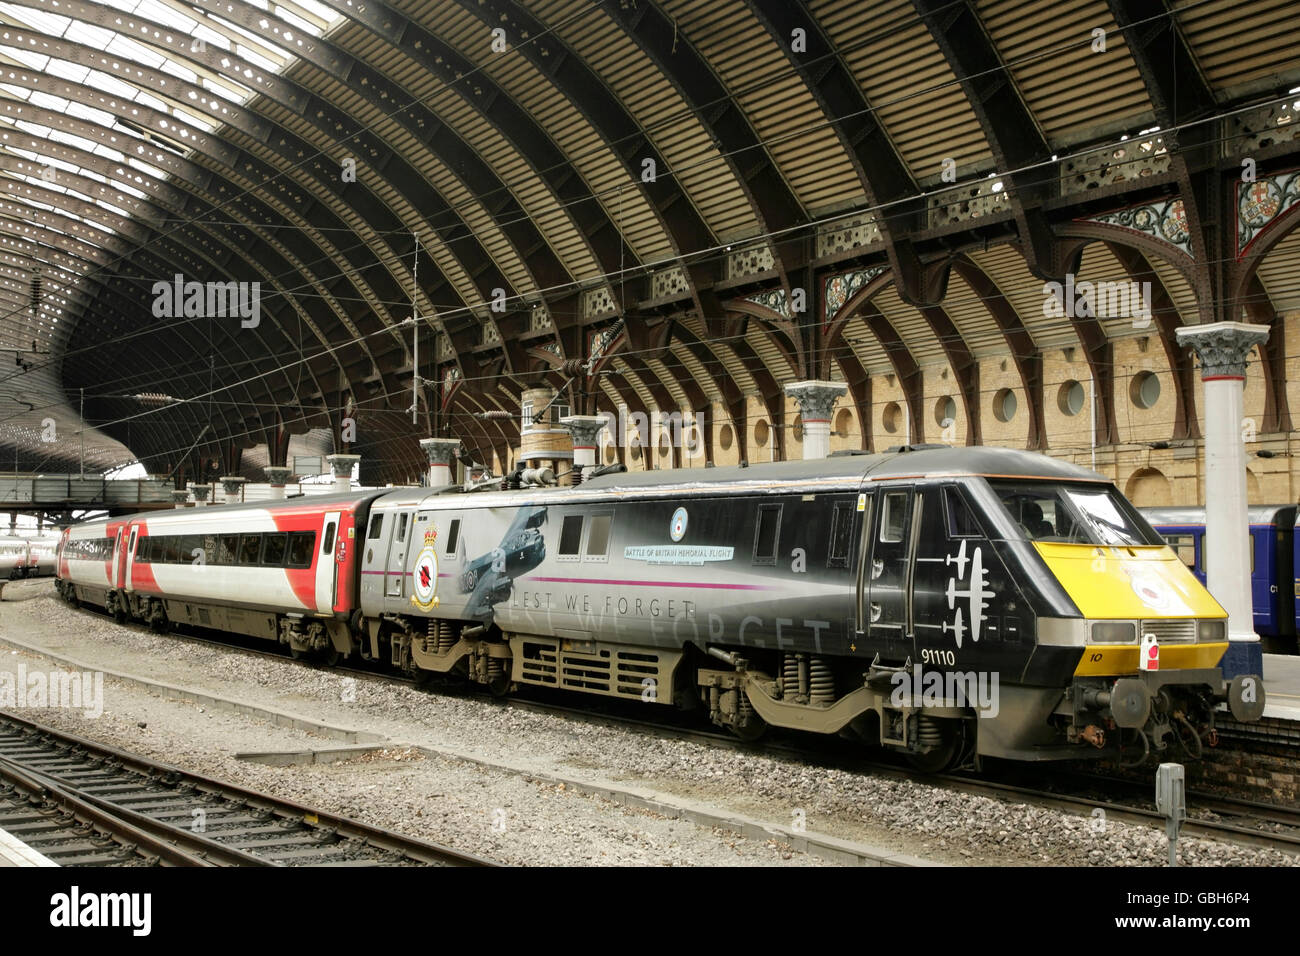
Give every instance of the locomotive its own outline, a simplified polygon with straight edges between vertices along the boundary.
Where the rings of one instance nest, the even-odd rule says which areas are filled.
[[[934,770],[987,757],[1034,761],[1106,756],[1135,761],[1174,749],[1197,756],[1224,702],[1237,720],[1259,720],[1264,692],[1256,677],[1224,678],[1216,666],[1227,648],[1226,614],[1133,506],[1094,472],[1037,454],[997,448],[906,447],[886,453],[691,471],[624,472],[619,465],[598,469],[582,485],[465,490],[458,486],[359,492],[288,501],[218,506],[87,522],[65,531],[58,562],[61,595],[161,629],[179,622],[278,640],[298,655],[380,661],[421,679],[440,674],[480,683],[499,695],[525,684],[696,709],[746,740],[773,726],[852,737],[904,753],[915,765]]]

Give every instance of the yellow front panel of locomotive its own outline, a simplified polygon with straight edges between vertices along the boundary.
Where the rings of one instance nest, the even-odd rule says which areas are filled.
[[[1035,546],[1050,569],[1087,619],[1226,618],[1226,612],[1192,574],[1171,549],[1165,546],[1117,547],[1036,542]]]
[[[1075,671],[1075,676],[1106,676],[1136,673],[1139,668],[1139,648],[1137,644],[1109,645],[1087,645]],[[1228,647],[1226,642],[1190,644],[1162,644],[1160,650],[1160,670],[1204,669],[1217,667]]]

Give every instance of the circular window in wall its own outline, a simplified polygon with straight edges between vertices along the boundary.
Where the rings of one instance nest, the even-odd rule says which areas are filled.
[[[632,445],[629,451],[631,459],[638,462],[642,456],[642,451],[640,443],[638,442]]]
[[[1149,371],[1142,371],[1133,376],[1130,385],[1130,399],[1138,408],[1149,409],[1155,406],[1161,393],[1161,385],[1157,375]]]
[[[668,457],[670,450],[670,445],[668,437],[666,434],[661,434],[659,441],[659,454],[661,458]]]
[[[955,422],[957,410],[955,400],[950,396],[946,396],[938,399],[935,405],[934,415],[936,423],[941,427],[946,427],[951,423]]]
[[[834,430],[838,437],[848,437],[851,431],[853,423],[852,416],[848,409],[840,409],[836,414],[834,421]]]
[[[729,424],[725,424],[720,428],[719,435],[719,444],[723,450],[730,450],[734,442],[734,434],[732,428]]]
[[[617,453],[614,445],[610,444],[605,447],[604,454],[604,459],[606,464],[611,464],[617,461]]]
[[[896,402],[890,402],[884,408],[882,414],[882,424],[886,432],[893,434],[898,432],[902,424],[902,411],[900,405]]]
[[[792,429],[794,441],[802,441],[803,435],[803,424],[801,414],[795,416]]]
[[[1057,399],[1058,407],[1063,414],[1069,416],[1078,415],[1084,407],[1085,397],[1084,389],[1081,383],[1076,380],[1071,379],[1062,383],[1058,390]]]
[[[995,393],[993,400],[993,412],[996,419],[1000,422],[1009,422],[1013,420],[1017,412],[1018,404],[1015,392],[1008,388],[1002,388]]]
[[[765,420],[759,420],[754,427],[754,438],[758,447],[766,447],[770,434],[770,428],[768,424]]]

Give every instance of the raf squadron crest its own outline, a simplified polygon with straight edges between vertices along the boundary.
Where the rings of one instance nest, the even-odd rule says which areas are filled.
[[[421,610],[428,612],[440,604],[437,596],[438,574],[438,562],[436,550],[437,529],[433,528],[424,534],[424,544],[416,559],[413,571],[413,592],[410,603]]]

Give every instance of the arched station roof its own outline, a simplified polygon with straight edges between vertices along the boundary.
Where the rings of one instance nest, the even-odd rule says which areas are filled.
[[[1038,414],[1029,445],[1043,444],[1044,350],[1080,347],[1103,382],[1113,341],[1132,332],[1125,320],[1049,314],[1043,284],[1086,272],[1094,281],[1151,281],[1158,328],[1244,316],[1264,323],[1300,306],[1300,240],[1293,231],[1300,191],[1300,64],[1287,0],[808,0],[535,0],[294,0],[21,0],[0,5],[0,451],[24,470],[104,469],[139,457],[151,472],[199,475],[213,458],[227,474],[286,456],[291,435],[308,452],[360,452],[367,481],[410,481],[423,467],[419,437],[456,434],[484,461],[517,445],[520,391],[543,380],[567,390],[576,409],[722,406],[739,419],[754,396],[775,420],[788,381],[842,378],[861,409],[872,377],[895,375],[920,421],[920,369],[939,362],[951,370],[978,432],[979,361],[1009,355]],[[257,319],[163,308],[174,280],[259,285]],[[1172,431],[1195,429],[1186,396]]]

